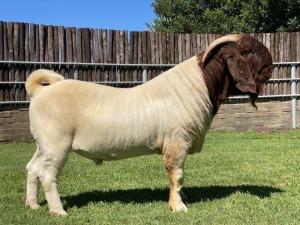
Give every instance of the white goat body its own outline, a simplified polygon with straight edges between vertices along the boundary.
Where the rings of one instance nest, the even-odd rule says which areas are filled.
[[[196,56],[162,74],[158,78],[136,87],[126,89],[116,88],[75,80],[66,80],[41,88],[40,93],[32,100],[30,108],[31,131],[41,144],[44,140],[38,139],[52,140],[55,144],[62,138],[64,148],[72,149],[93,159],[113,160],[154,153],[160,153],[163,146],[168,140],[176,136],[186,142],[197,143],[195,151],[200,149],[203,139],[203,135],[208,129],[212,118],[211,113],[211,108],[207,90],[196,62]],[[48,77],[51,73],[39,70],[30,75],[38,77],[44,74]],[[61,151],[62,146],[57,146],[57,151]],[[191,133],[194,138],[190,141]]]
[[[61,76],[51,71],[43,70],[38,70],[32,73],[26,81],[26,89],[31,99],[29,114],[31,131],[37,143],[37,149],[31,160],[27,165],[27,190],[26,205],[33,209],[38,208],[38,180],[42,183],[51,214],[66,215],[56,187],[56,180],[67,159],[68,153],[72,150],[99,163],[103,160],[114,160],[156,153],[162,153],[165,166],[170,179],[170,186],[169,207],[174,211],[187,211],[186,207],[182,200],[183,169],[186,156],[201,150],[206,133],[222,102],[232,95],[249,95],[253,106],[263,83],[271,77],[272,67],[272,58],[267,48],[251,36],[246,34],[224,36],[211,43],[205,52],[187,60],[148,82],[139,86],[128,89],[119,89],[91,83],[73,80],[66,80]],[[41,82],[48,82],[49,86],[42,86]]]
[[[176,153],[169,149],[173,144],[180,145],[180,154],[175,158],[183,163],[186,155],[200,150],[204,141],[205,134],[211,123],[212,117],[212,109],[207,89],[199,68],[196,57],[193,57],[165,72],[158,77],[142,85],[127,89],[116,88],[75,80],[63,80],[63,77],[51,71],[43,70],[34,71],[27,80],[26,87],[31,97],[30,114],[30,125],[31,131],[38,144],[37,155],[47,163],[47,171],[37,167],[43,167],[34,156],[27,166],[28,171],[42,170],[38,176],[43,184],[43,179],[55,179],[67,158],[67,154],[71,149],[80,154],[97,162],[126,158],[148,154],[161,153],[167,156]],[[59,214],[65,214],[57,198],[47,197],[51,212]],[[36,206],[36,193],[30,194],[32,182],[28,182],[27,204]],[[50,86],[41,86],[36,84],[43,81],[50,82]],[[178,207],[173,210],[186,210],[184,204]],[[51,186],[51,181],[45,184]],[[54,164],[49,166],[50,160]]]

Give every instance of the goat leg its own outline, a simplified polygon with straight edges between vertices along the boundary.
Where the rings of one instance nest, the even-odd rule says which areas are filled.
[[[165,167],[169,176],[170,182],[170,189],[169,200],[168,204],[170,209],[173,211],[182,211],[186,212],[187,208],[185,204],[184,204],[182,200],[185,196],[182,191],[181,188],[183,183],[184,173],[184,161],[186,157],[186,151],[181,149],[178,144],[173,144],[165,150],[163,155]]]

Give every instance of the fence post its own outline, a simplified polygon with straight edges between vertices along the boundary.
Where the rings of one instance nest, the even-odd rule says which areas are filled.
[[[143,66],[142,80],[143,83],[147,82],[147,67],[145,66]]]
[[[292,128],[295,129],[296,129],[297,125],[297,105],[296,88],[296,65],[294,64],[292,64],[291,71],[291,86],[292,104]]]

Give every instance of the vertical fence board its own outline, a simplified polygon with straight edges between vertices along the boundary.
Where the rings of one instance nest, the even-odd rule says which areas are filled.
[[[179,38],[178,40],[178,35],[175,35],[174,33],[174,63],[177,64],[179,63],[179,51],[178,44]]]
[[[102,30],[101,35],[102,46],[103,56],[103,63],[108,63],[107,54],[107,30]],[[108,81],[108,67],[104,67],[102,75],[102,79],[100,80],[107,81]]]
[[[126,46],[125,42],[125,38],[124,34],[125,35],[124,31],[120,31],[120,63],[123,64],[125,63],[125,46]],[[121,70],[120,77],[120,81],[125,81],[125,70],[123,67]]]
[[[146,35],[147,42],[146,45],[146,55],[147,59],[146,63],[149,64],[151,64],[151,43],[150,34],[153,32],[147,32]],[[151,80],[152,76],[152,68],[150,67],[148,68],[147,69],[147,80]]]
[[[4,22],[0,21],[0,61],[4,60],[4,42],[3,38],[5,31],[3,29],[3,23]],[[4,91],[5,85],[0,85],[0,101],[4,101],[5,99],[4,95]],[[2,64],[0,64],[0,81],[4,81],[4,65]]]
[[[8,59],[9,61],[13,61],[14,56],[13,41],[14,41],[13,36],[13,29],[14,27],[12,22],[9,22],[8,25]],[[7,97],[8,102],[9,100],[13,101],[14,99],[14,92],[13,85],[9,85],[9,95]],[[9,72],[8,77],[9,77],[9,81],[14,81],[14,65],[11,65],[9,68]]]
[[[76,50],[77,62],[81,63],[83,62],[82,55],[82,30],[79,28],[78,27],[76,34]],[[83,80],[83,69],[82,65],[78,65],[78,80]]]
[[[72,27],[71,30],[71,34],[72,38],[71,36],[72,46],[72,62],[77,62],[77,54],[76,37],[77,37],[76,34],[76,28]],[[73,78],[74,79],[78,80],[78,66],[76,65],[74,66],[72,66]]]
[[[45,32],[45,27],[44,25],[40,25],[39,30],[39,49],[36,49],[40,52],[39,56],[40,55],[39,61],[41,62],[45,62],[45,35],[46,37]]]
[[[296,46],[295,44],[294,49],[296,49],[296,53],[295,60],[296,62],[300,62],[300,32],[297,32],[295,36],[296,36]],[[299,78],[300,76],[300,68],[299,64],[296,68],[296,77]],[[300,89],[300,82],[297,82],[297,93],[299,93]]]
[[[53,48],[54,60],[55,62],[59,62],[59,28],[58,26],[54,26],[53,29],[53,36],[54,34],[53,41],[53,46],[54,50]]]
[[[124,62],[125,64],[129,64],[129,55],[130,51],[129,46],[130,48],[128,37],[128,31],[124,31]],[[128,66],[125,70],[124,76],[124,80],[126,81],[130,81],[130,71]]]
[[[167,40],[167,35],[164,31],[164,33],[162,33],[162,50],[161,48],[162,56],[162,64],[166,64],[168,63],[167,50],[168,43]]]
[[[36,62],[39,62],[40,60],[40,42],[39,40],[40,38],[39,25],[35,25],[35,58]],[[39,66],[35,67],[38,68],[38,67]]]
[[[116,64],[120,64],[120,53],[121,55],[120,48],[120,31],[116,31],[115,33],[114,48],[113,48],[115,52],[113,55],[115,56],[115,62]],[[114,81],[116,81],[120,82],[121,80],[121,74],[120,67],[116,67],[116,68],[115,74]]]
[[[72,32],[71,28],[66,28],[66,61],[69,62],[73,62],[73,47],[72,36]],[[66,67],[66,71],[67,75],[66,75],[68,79],[74,79],[73,66],[74,65],[69,65]]]
[[[182,40],[182,36],[183,35],[179,34],[176,36],[178,37],[177,44],[178,60],[178,63],[181,63],[183,60],[183,54],[182,47],[183,45]]]
[[[84,40],[83,38],[84,48],[83,52],[84,56],[84,62],[87,63],[91,63],[91,47],[90,42],[91,44],[91,39],[90,30],[87,28],[85,28],[83,29],[84,33]],[[92,81],[92,77],[91,68],[90,66],[85,66],[84,69],[84,76],[86,77],[85,80],[88,81]]]
[[[28,38],[27,40],[25,39],[29,36],[27,35],[25,30],[26,28],[24,23],[20,23],[20,36],[19,51],[19,60],[21,61],[25,61],[25,52],[28,52],[28,48],[26,45],[28,42]],[[19,100],[23,101],[26,100],[26,95],[25,86],[24,84],[20,84],[18,85],[19,91]],[[19,80],[23,82],[25,81],[25,74],[26,66],[22,64],[22,65],[19,66]]]
[[[104,55],[103,57],[102,38],[102,29],[101,29],[97,31],[98,35],[98,39],[99,53],[99,63],[103,63],[104,60],[103,59]],[[103,67],[99,67],[101,66],[97,67],[97,76],[99,81],[103,81],[103,74],[104,72]]]
[[[5,23],[3,25],[3,32],[4,30],[3,37],[3,50],[4,48],[3,56],[3,60],[9,60],[9,56],[8,41],[8,25],[9,24]],[[9,69],[7,65],[6,64],[3,68],[3,80],[5,81],[9,81]],[[5,101],[9,101],[9,85],[4,85],[4,99]]]
[[[58,26],[54,26],[53,29],[53,49],[54,59],[53,57],[54,62],[59,62],[59,28]],[[53,66],[54,71],[58,73],[59,73],[59,68],[60,66],[58,65],[54,65],[56,66]]]
[[[65,43],[65,31],[64,27],[60,26],[59,26],[58,30],[59,36],[59,54],[60,62],[66,62],[66,58],[65,49],[66,48]],[[61,64],[59,73],[64,76],[66,77],[66,66]]]
[[[29,57],[28,61],[34,62],[38,61],[36,59],[36,43],[38,38],[36,38],[36,28],[35,24],[32,24],[32,22],[29,26]],[[35,64],[34,66],[33,64],[29,66],[29,71],[26,72],[26,77],[28,77],[32,71],[33,72],[35,69]],[[27,94],[26,99],[27,100],[29,100],[29,96]]]
[[[175,64],[175,37],[174,33],[169,33],[169,42],[168,46],[169,58],[168,63],[171,64]]]
[[[47,29],[47,50],[48,60],[46,61],[50,62],[54,62],[55,60],[54,42],[54,30],[53,26],[48,26]],[[49,65],[48,67],[47,65],[47,69],[49,69],[53,70],[54,68],[54,66],[53,65]]]
[[[142,56],[143,58],[142,51],[142,34],[143,33],[139,32],[137,34],[137,63],[142,65],[143,61]],[[137,72],[137,80],[140,81],[142,80],[142,68],[136,68]]]
[[[92,29],[92,53],[93,51],[92,58],[93,56],[92,62],[96,63],[100,63],[100,51],[99,42],[100,44],[98,30],[96,29]],[[93,72],[92,76],[94,80],[95,81],[100,81],[100,68],[97,66],[95,66]]]
[[[191,35],[189,34],[185,34],[185,46],[186,44],[185,53],[185,60],[186,60],[191,57],[191,43],[190,39]]]
[[[191,56],[194,56],[198,54],[197,45],[197,43],[196,34],[191,34]]]
[[[109,30],[108,33],[108,37],[107,41],[108,39],[107,46],[107,62],[109,63],[113,63],[113,32],[114,34],[113,30]],[[113,72],[110,68],[108,71],[108,81],[113,81]]]
[[[103,63],[104,61],[104,57],[103,46],[102,33],[102,29],[100,29],[99,31],[98,29],[98,33],[99,49],[99,63]]]
[[[133,39],[134,39],[133,42],[133,62],[131,63],[136,64],[138,63],[138,32],[134,32]],[[137,69],[133,68],[132,82],[133,81],[138,81],[138,73]]]

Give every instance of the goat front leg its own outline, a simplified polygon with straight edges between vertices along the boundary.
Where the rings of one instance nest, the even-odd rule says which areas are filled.
[[[182,187],[184,175],[184,162],[186,157],[186,153],[185,149],[181,148],[177,145],[173,145],[171,149],[167,148],[164,152],[163,156],[165,167],[167,171],[170,181],[170,189],[169,200],[168,204],[170,209],[173,211],[181,211],[186,212],[187,208],[185,204],[183,203],[182,198],[186,198],[181,189]]]

